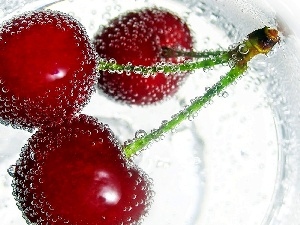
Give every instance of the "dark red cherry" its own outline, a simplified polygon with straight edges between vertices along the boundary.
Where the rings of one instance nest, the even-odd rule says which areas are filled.
[[[3,24],[0,31],[0,119],[4,123],[9,123],[16,127],[38,127],[55,122],[60,122],[64,119],[73,116],[80,111],[90,98],[96,77],[96,71],[97,57],[86,33],[81,24],[66,14],[47,10],[30,12],[13,18]]]
[[[97,51],[101,57],[108,60],[113,59],[119,64],[126,64],[130,62],[134,65],[152,66],[160,62],[171,62],[176,63],[183,62],[185,58],[167,58],[163,56],[163,49],[167,47],[179,50],[192,50],[192,38],[190,28],[179,17],[170,12],[163,9],[151,8],[127,13],[112,20],[109,25],[95,35],[94,42]],[[105,93],[115,99],[130,104],[136,104],[138,105],[149,104],[160,101],[174,94],[186,77],[187,73],[175,74],[168,75],[160,73],[154,77],[145,78],[141,74],[111,73],[107,71],[101,73],[98,84],[98,87]]]
[[[149,209],[152,194],[151,183],[146,174],[123,156],[121,147],[112,132],[107,126],[97,122],[94,118],[84,115],[80,116],[59,126],[55,126],[42,129],[33,135],[24,147],[16,164],[13,179],[13,193],[19,207],[22,211],[24,216],[30,223],[39,224],[63,225],[67,224],[78,225],[113,225],[121,224],[128,225],[137,223]]]

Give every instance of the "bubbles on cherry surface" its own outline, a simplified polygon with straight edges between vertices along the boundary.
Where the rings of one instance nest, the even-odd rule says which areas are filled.
[[[177,59],[167,59],[161,56],[161,49],[163,45],[175,45],[176,48],[181,48],[190,49],[192,45],[190,31],[186,24],[176,16],[164,9],[156,8],[152,8],[128,12],[110,21],[110,23],[95,35],[94,42],[97,51],[101,58],[105,58],[106,60],[115,59],[118,65],[111,64],[111,66],[107,67],[107,71],[102,71],[99,79],[98,88],[112,98],[130,104],[134,104],[141,105],[154,103],[173,95],[177,91],[179,86],[183,83],[185,73],[178,75],[178,69],[173,69],[173,67],[167,63],[179,63]],[[106,68],[105,65],[100,68]]]
[[[16,169],[16,166],[15,165],[11,165],[7,170],[8,174],[12,177],[14,177]]]
[[[134,2],[138,4],[138,0],[137,2]],[[107,20],[111,18],[106,18]],[[164,214],[169,215],[167,213]],[[58,219],[54,219],[52,220],[56,220]],[[201,2],[198,3],[201,4]],[[110,15],[113,16],[113,14]],[[181,139],[179,138],[178,138],[179,140]],[[189,149],[188,147],[187,149]],[[159,224],[158,222],[157,224]],[[73,0],[73,2],[74,2],[74,1]],[[186,0],[186,2],[187,2],[187,1]],[[197,3],[197,5],[198,5],[198,4]],[[206,12],[207,14],[207,11]],[[111,12],[110,11],[110,13],[111,13]],[[200,27],[201,27],[201,26],[200,25]],[[209,43],[208,42],[208,44],[209,44]],[[208,71],[207,70],[207,72],[208,72]],[[173,153],[172,152],[172,154],[173,154]],[[147,157],[146,156],[146,158],[147,158]],[[146,167],[147,167],[147,166],[146,165]],[[160,171],[161,171],[161,170],[160,169]],[[179,170],[179,172],[180,172],[180,171]],[[174,203],[174,205],[175,205],[175,204]],[[175,215],[175,214],[174,213],[174,215]],[[151,223],[150,222],[150,224],[151,224]],[[167,223],[166,222],[166,224],[167,224]]]
[[[95,76],[97,73],[95,69],[96,61],[97,57],[92,48],[86,33],[85,28],[72,18],[66,14],[52,11],[39,11],[37,12],[25,13],[3,23],[1,32],[2,40],[0,44],[4,49],[0,55],[1,59],[7,62],[1,66],[1,76],[0,93],[1,99],[5,99],[0,109],[1,121],[6,121],[16,128],[32,129],[32,128],[53,122],[61,122],[61,118],[66,118],[73,115],[81,110],[84,105],[86,105],[94,89]],[[39,56],[37,52],[32,50],[41,48],[47,55]],[[68,50],[68,55],[61,58],[58,52]],[[61,40],[70,39],[74,40],[62,46]],[[57,48],[51,48],[49,39],[57,44]],[[43,34],[38,34],[32,31],[39,28],[43,30]],[[33,55],[27,57],[28,52],[32,52]],[[40,71],[41,75],[34,71]],[[20,58],[15,57],[16,53]],[[55,57],[55,63],[52,61]],[[52,27],[52,23],[56,25]],[[6,45],[2,45],[5,41]],[[16,62],[18,67],[15,66]]]
[[[88,222],[95,224],[99,223],[103,224],[122,223],[130,225],[138,223],[149,209],[153,196],[151,179],[144,172],[131,162],[124,158],[120,145],[108,126],[100,123],[94,118],[80,114],[79,118],[75,118],[71,121],[67,121],[60,126],[53,126],[40,130],[33,135],[22,149],[20,156],[15,165],[9,170],[14,174],[13,181],[13,193],[18,205],[27,221],[31,223],[37,223],[52,222],[57,223],[68,222],[74,224],[84,218],[84,225]],[[77,192],[82,193],[87,193],[90,202],[84,210],[81,204],[86,204],[86,198],[77,197],[74,203],[72,199]],[[114,205],[113,212],[108,210],[110,205]],[[100,202],[94,205],[95,198],[99,198]],[[67,180],[72,175],[72,182]],[[65,203],[61,208],[62,198]],[[73,202],[71,209],[69,200]],[[94,193],[95,188],[100,192]],[[61,209],[65,212],[62,217]],[[98,217],[100,211],[102,219]],[[94,212],[92,216],[89,212]]]

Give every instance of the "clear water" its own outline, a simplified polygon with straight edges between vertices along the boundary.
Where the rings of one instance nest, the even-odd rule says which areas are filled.
[[[164,139],[154,144],[136,158],[136,162],[152,177],[156,194],[153,206],[143,224],[165,225],[169,224],[188,225],[242,225],[279,224],[300,225],[300,193],[295,187],[300,185],[299,164],[300,157],[297,148],[299,144],[299,121],[299,106],[297,94],[300,80],[298,74],[297,56],[292,54],[295,50],[294,37],[287,34],[284,29],[282,42],[269,57],[260,56],[251,62],[249,70],[245,76],[220,96],[216,97],[193,121],[187,121],[178,128],[176,132],[166,135]],[[39,8],[44,5],[48,8],[63,11],[79,19],[86,28],[91,39],[100,26],[105,26],[110,19],[126,11],[147,6],[156,6],[168,8],[186,20],[193,31],[197,50],[224,48],[240,40],[251,31],[265,25],[276,26],[278,22],[275,17],[275,12],[266,8],[262,2],[258,8],[257,1],[213,1],[185,0],[181,1],[155,0],[69,0],[50,5],[51,1],[33,1],[24,7],[23,0],[0,11],[1,18],[8,18],[13,14],[21,13],[26,10]],[[95,93],[83,113],[98,117],[100,121],[107,123],[122,141],[132,138],[137,130],[142,129],[147,132],[158,127],[162,121],[169,118],[196,97],[204,93],[206,88],[210,86],[228,71],[228,67],[217,67],[213,70],[205,71],[200,70],[193,73],[174,98],[154,106],[141,107],[127,106],[112,101],[99,93]],[[0,125],[0,217],[3,225],[26,224],[15,204],[10,187],[11,180],[6,170],[15,162],[22,147],[31,134],[25,131],[16,130]]]

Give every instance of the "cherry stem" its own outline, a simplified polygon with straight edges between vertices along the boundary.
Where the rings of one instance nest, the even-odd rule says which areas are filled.
[[[205,94],[192,100],[190,105],[186,107],[177,114],[172,117],[172,119],[162,124],[159,128],[154,130],[142,137],[134,139],[131,143],[124,145],[124,153],[127,158],[129,158],[136,154],[143,149],[147,148],[150,144],[159,139],[166,133],[174,129],[182,122],[191,117],[207,104],[215,96],[222,92],[226,88],[236,81],[247,70],[249,61],[255,56],[259,54],[266,54],[270,52],[273,47],[279,40],[278,31],[267,27],[264,27],[249,34],[245,40],[227,53],[226,55],[230,56],[230,60],[232,60],[234,64],[230,70],[225,76],[221,77],[219,81],[207,90]]]
[[[178,50],[171,48],[167,47],[163,47],[162,50],[162,56],[166,58],[180,57],[180,56],[184,57],[201,58],[208,58],[223,55],[226,57],[228,53],[229,52],[224,50],[206,51],[197,52],[193,51],[184,51]]]
[[[215,85],[208,89],[204,95],[191,100],[192,104],[181,111],[177,114],[173,116],[171,120],[162,124],[158,129],[153,131],[142,138],[136,139],[130,144],[125,146],[124,149],[125,154],[128,158],[135,154],[140,150],[143,149],[153,142],[153,141],[158,139],[165,133],[176,128],[179,124],[187,119],[192,117],[196,113],[207,103],[216,95],[218,94],[233,82],[246,70],[247,66],[235,66],[218,82]]]
[[[203,68],[204,69],[210,68],[216,65],[228,63],[231,58],[228,51],[202,52],[181,52],[174,50],[164,48],[163,53],[162,53],[165,58],[170,57],[179,57],[179,55],[176,56],[166,55],[165,51],[167,51],[171,54],[174,54],[171,52],[176,52],[182,56],[186,56],[195,58],[199,58],[195,61],[187,60],[183,63],[167,63],[161,62],[156,64],[152,66],[132,65],[131,63],[127,63],[126,65],[122,64],[117,64],[115,60],[108,60],[101,58],[98,65],[98,70],[103,71],[107,71],[111,73],[117,73],[121,74],[125,72],[126,74],[130,75],[131,73],[140,74],[144,77],[154,76],[158,73],[163,73],[166,75],[172,74],[180,72],[194,71],[194,70]]]

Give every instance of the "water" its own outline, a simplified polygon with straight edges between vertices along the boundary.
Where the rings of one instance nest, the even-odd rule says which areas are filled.
[[[300,202],[292,199],[299,199],[299,190],[294,188],[300,184],[299,163],[300,158],[297,149],[299,145],[299,103],[297,94],[299,89],[299,66],[295,65],[295,46],[294,37],[285,34],[283,41],[269,57],[259,56],[250,63],[250,69],[246,75],[214,100],[196,115],[192,122],[188,121],[178,127],[175,132],[168,134],[161,140],[139,155],[135,160],[153,179],[156,194],[153,206],[143,224],[158,224],[229,225],[292,224],[299,225]],[[266,6],[261,2],[260,7],[245,0],[224,2],[190,0],[178,1],[138,0],[134,1],[110,0],[69,0],[47,5],[52,1],[33,1],[24,8],[14,5],[1,12],[2,17],[8,18],[7,12],[19,13],[25,10],[38,8],[44,4],[48,8],[63,11],[70,14],[82,22],[91,38],[101,26],[105,25],[112,18],[128,10],[149,6],[158,6],[167,8],[175,12],[187,21],[193,31],[196,50],[224,48],[240,40],[253,30],[265,25],[277,25],[274,11],[270,10],[266,11]],[[96,92],[83,112],[95,116],[101,121],[108,124],[122,142],[158,127],[162,121],[168,119],[196,97],[202,94],[223,75],[228,71],[228,67],[219,67],[206,71],[198,70],[192,74],[174,98],[154,106],[136,107],[117,103]],[[4,225],[26,224],[12,197],[11,179],[6,170],[16,161],[21,148],[32,134],[0,125],[0,217]]]

